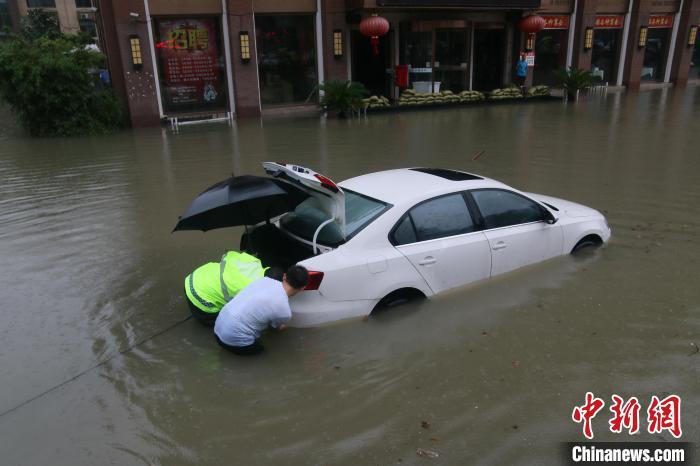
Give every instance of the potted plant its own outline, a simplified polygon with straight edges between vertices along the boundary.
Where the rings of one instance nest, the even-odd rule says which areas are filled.
[[[594,82],[594,79],[590,71],[584,70],[577,68],[570,67],[568,70],[561,70],[556,73],[559,83],[566,92],[569,98],[577,101],[580,91],[585,90],[592,86]]]
[[[330,114],[334,113],[340,117],[346,117],[354,108],[358,108],[361,104],[361,100],[370,93],[362,83],[349,81],[337,80],[332,80],[320,83],[315,90],[324,92],[320,99],[320,105]]]

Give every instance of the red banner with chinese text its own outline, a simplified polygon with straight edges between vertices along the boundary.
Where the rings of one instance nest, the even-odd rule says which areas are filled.
[[[158,20],[158,39],[156,46],[160,60],[162,73],[161,82],[164,92],[164,102],[168,111],[189,112],[226,109],[226,105],[222,61],[219,53],[217,24],[215,18],[188,18]]]
[[[674,20],[674,15],[650,15],[648,22],[648,28],[672,28]]]
[[[604,15],[600,16],[596,16],[595,24],[594,27],[600,29],[619,29],[623,27],[624,23],[624,16],[620,15]]]
[[[544,29],[569,29],[570,17],[566,15],[558,15],[556,16],[543,16],[545,21],[545,25]]]

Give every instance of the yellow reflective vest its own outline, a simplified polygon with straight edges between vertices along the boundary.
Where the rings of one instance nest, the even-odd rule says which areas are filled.
[[[189,300],[203,312],[212,313],[218,313],[222,307],[245,287],[253,281],[264,276],[264,269],[259,259],[246,253],[233,251],[229,251],[223,255],[220,263],[212,262],[202,265],[185,278],[185,292]]]

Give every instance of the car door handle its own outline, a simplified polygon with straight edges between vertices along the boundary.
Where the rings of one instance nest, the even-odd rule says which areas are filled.
[[[505,242],[501,241],[497,242],[492,248],[494,250],[498,250],[503,249],[507,247],[507,245]]]
[[[430,256],[426,257],[417,263],[420,265],[429,265],[434,264],[436,263],[436,259],[434,257]]]

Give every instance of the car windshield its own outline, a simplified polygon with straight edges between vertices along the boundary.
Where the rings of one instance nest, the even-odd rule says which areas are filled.
[[[388,204],[348,190],[344,189],[345,207],[345,237],[349,238],[374,220],[387,208]],[[329,215],[320,207],[318,202],[314,197],[310,197],[301,203],[291,212],[281,218],[280,223],[282,228],[308,241],[312,241],[314,233],[321,223],[329,219]],[[324,226],[318,235],[317,242],[324,245],[337,246],[344,241],[342,233],[337,223],[333,222]]]

